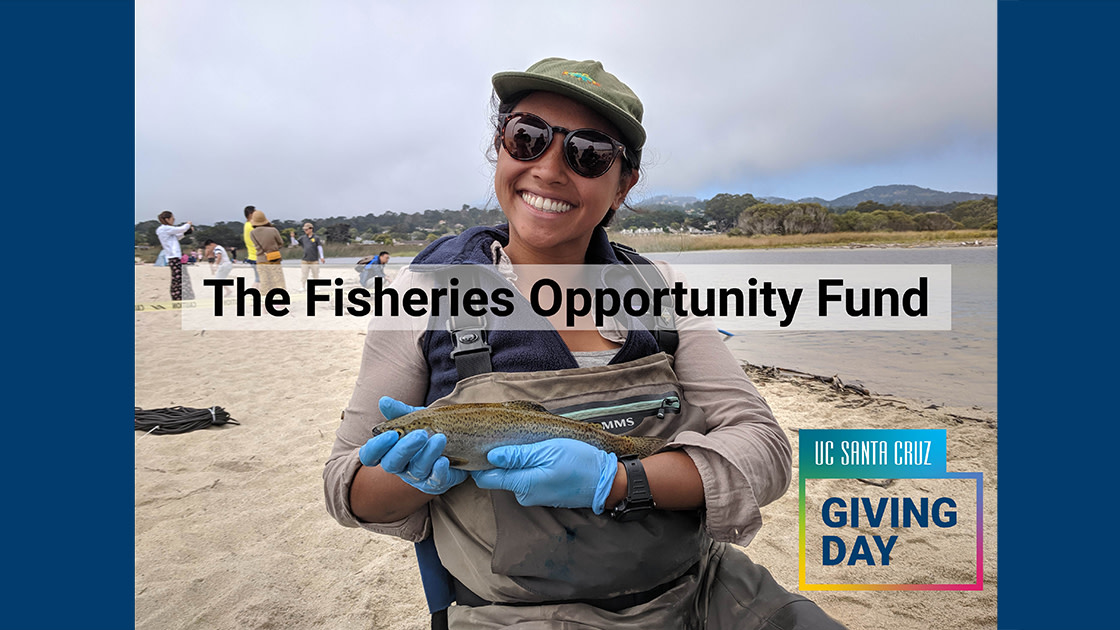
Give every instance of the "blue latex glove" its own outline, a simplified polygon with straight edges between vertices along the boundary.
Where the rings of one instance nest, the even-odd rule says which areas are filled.
[[[415,407],[402,402],[387,396],[382,396],[379,400],[379,409],[383,416],[388,420],[392,420],[417,410],[426,408],[422,406]]]
[[[495,468],[471,473],[477,485],[485,489],[500,489],[512,491],[521,505],[575,508],[591,508],[595,514],[601,514],[617,472],[617,456],[580,441],[564,438],[556,438],[532,444],[497,447],[489,451],[487,459]]]
[[[381,465],[382,469],[397,476],[410,485],[425,493],[437,495],[464,481],[468,475],[466,471],[450,468],[448,458],[441,456],[446,444],[446,437],[442,434],[429,435],[423,429],[413,431],[403,437],[392,431],[385,432],[370,439],[359,449],[359,458],[364,466]],[[379,408],[384,416],[390,420],[423,407],[414,407],[388,397],[382,397],[379,402]]]

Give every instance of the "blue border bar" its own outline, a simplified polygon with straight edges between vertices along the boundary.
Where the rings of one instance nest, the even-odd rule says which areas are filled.
[[[4,479],[5,574],[3,628],[126,628],[134,626],[133,426],[128,421],[134,383],[131,305],[133,298],[133,140],[133,2],[118,0],[0,0],[0,58],[4,59],[4,94],[0,107],[4,124],[2,193],[7,225],[5,318],[7,378],[4,432]],[[103,269],[107,262],[113,270],[108,278],[91,268]]]
[[[1120,4],[1113,2],[1001,2],[999,6],[999,183],[1001,222],[999,264],[999,509],[998,522],[999,628],[1024,629],[1110,627],[1117,615],[1109,606],[1094,604],[1093,586],[1106,583],[1119,555],[1107,532],[1113,493],[1094,485],[1115,475],[1117,426],[1111,363],[1116,360],[1116,315],[1107,296],[1114,292],[1118,226],[1115,183],[1120,127],[1116,122],[1116,27],[1120,22]],[[1105,540],[1088,534],[1102,530]]]

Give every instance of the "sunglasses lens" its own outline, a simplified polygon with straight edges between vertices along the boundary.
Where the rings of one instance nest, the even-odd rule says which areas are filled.
[[[535,159],[544,153],[551,141],[552,132],[550,127],[542,120],[534,116],[518,115],[510,118],[505,127],[503,134],[504,147],[511,157],[522,161]]]
[[[587,177],[598,177],[605,173],[612,165],[615,153],[614,145],[608,137],[603,134],[588,130],[582,130],[569,135],[565,147],[568,162],[577,173]]]
[[[590,129],[583,129],[572,132],[568,132],[564,144],[565,158],[572,169],[581,176],[592,178],[601,176],[610,169],[616,155],[615,143],[606,134]],[[537,160],[548,149],[553,137],[553,128],[541,118],[531,114],[514,114],[508,119],[502,132],[503,146],[510,156],[521,161]]]

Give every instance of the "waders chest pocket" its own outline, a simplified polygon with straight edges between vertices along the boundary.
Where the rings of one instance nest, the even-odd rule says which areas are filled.
[[[552,413],[575,420],[599,423],[603,430],[616,434],[625,434],[634,430],[647,418],[665,419],[668,415],[681,413],[681,402],[679,393],[673,389],[658,394],[635,396],[607,402],[600,401],[553,409]]]

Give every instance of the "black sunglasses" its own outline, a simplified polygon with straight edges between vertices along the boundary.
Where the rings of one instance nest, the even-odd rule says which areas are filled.
[[[625,145],[601,131],[588,128],[572,130],[551,125],[536,115],[527,113],[510,113],[503,118],[499,127],[499,142],[510,156],[520,161],[532,161],[544,154],[557,134],[563,136],[563,152],[568,165],[575,172],[583,177],[594,178],[601,176],[609,170],[620,153],[624,159],[628,159]]]

